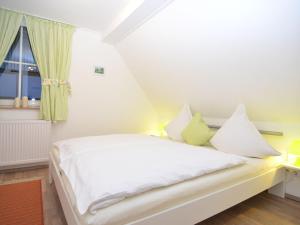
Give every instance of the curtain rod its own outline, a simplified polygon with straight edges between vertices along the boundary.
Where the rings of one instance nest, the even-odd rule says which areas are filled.
[[[63,22],[59,20],[51,19],[44,17],[33,14],[23,12],[23,11],[18,10],[14,10],[4,7],[1,6],[0,9],[2,9],[11,11],[22,14],[24,16],[32,16],[42,19],[58,23],[60,23],[68,25],[75,27],[78,27],[73,24],[64,22]]]

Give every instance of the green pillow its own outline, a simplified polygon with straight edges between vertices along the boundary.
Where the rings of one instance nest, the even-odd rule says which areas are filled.
[[[205,123],[202,118],[200,113],[196,113],[190,122],[182,132],[181,134],[184,141],[189,144],[194,145],[203,145],[207,144],[207,143],[213,135],[213,133]]]

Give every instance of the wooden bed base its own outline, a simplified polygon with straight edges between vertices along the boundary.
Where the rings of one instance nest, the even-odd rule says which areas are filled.
[[[278,196],[283,197],[285,192],[284,188],[285,172],[284,168],[273,168],[266,172],[255,177],[234,184],[208,194],[183,203],[141,219],[131,222],[125,225],[158,225],[162,224],[183,225],[193,225],[223,211],[239,203],[268,189],[270,193]],[[72,205],[70,198],[62,179],[59,168],[54,159],[54,156],[50,152],[49,175],[50,182],[54,181],[56,188],[68,225],[83,225],[77,215]]]

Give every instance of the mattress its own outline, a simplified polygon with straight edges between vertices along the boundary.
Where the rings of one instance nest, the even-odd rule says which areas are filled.
[[[190,180],[166,187],[159,188],[128,198],[106,208],[100,209],[94,214],[87,213],[83,215],[80,215],[76,207],[74,194],[66,176],[61,172],[64,184],[66,188],[78,217],[83,225],[122,225],[153,214],[166,209],[170,208],[175,205],[180,204],[198,197],[204,196],[212,192],[222,189],[239,182],[255,177],[281,165],[281,157],[268,157],[270,158],[263,159],[247,158],[247,163],[243,165],[223,170],[216,172]],[[55,148],[51,151],[55,159],[55,163],[59,165],[59,150]]]

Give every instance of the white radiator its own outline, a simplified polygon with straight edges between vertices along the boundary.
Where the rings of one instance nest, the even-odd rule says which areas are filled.
[[[11,166],[23,164],[29,164],[36,163],[47,162],[50,148],[51,123],[47,121],[39,120],[18,120],[14,121],[0,121],[0,166]]]

